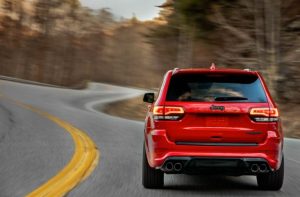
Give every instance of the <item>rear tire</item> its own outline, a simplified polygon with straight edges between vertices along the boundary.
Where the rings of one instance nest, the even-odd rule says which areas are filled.
[[[164,183],[164,173],[160,170],[158,170],[149,166],[145,150],[145,146],[144,145],[143,152],[143,163],[142,180],[143,186],[146,188],[158,189],[163,187]]]
[[[261,174],[257,175],[257,182],[260,189],[267,190],[280,190],[283,184],[284,176],[284,160],[282,157],[282,160],[281,165],[279,169],[273,172],[270,172],[266,174]]]

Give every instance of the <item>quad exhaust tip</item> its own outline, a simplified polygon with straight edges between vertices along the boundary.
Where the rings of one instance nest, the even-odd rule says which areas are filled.
[[[268,171],[268,168],[266,164],[252,164],[250,169],[252,173],[264,173]]]
[[[183,166],[181,162],[171,163],[173,162],[167,162],[164,168],[165,171],[168,172],[173,172],[171,171],[180,172],[183,168]]]
[[[166,172],[177,172],[177,173],[182,171],[183,170],[183,166],[182,162],[168,161],[170,162],[167,162],[162,170]],[[250,165],[250,170],[253,174],[264,173],[268,172],[269,170],[267,164],[263,163],[253,163],[251,164]]]
[[[169,171],[173,171],[174,167],[173,163],[172,162],[168,162],[167,164],[166,162],[165,170],[171,172]]]
[[[262,164],[258,167],[260,167],[260,172],[267,172],[268,170],[266,164]]]
[[[251,167],[251,172],[256,173],[259,171],[259,166],[256,164],[252,164]]]
[[[178,162],[179,163],[175,163],[174,168],[174,170],[178,172],[182,170],[182,164]]]

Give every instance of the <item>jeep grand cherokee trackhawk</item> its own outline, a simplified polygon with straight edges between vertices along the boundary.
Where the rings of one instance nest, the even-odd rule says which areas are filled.
[[[278,110],[261,75],[257,72],[247,70],[225,69],[217,69],[213,66],[209,69],[174,69],[166,73],[158,97],[154,101],[154,93],[148,93],[144,95],[144,101],[150,103],[145,122],[145,138],[143,158],[143,184],[145,188],[161,188],[164,184],[164,173],[171,174],[218,174],[239,176],[244,175],[256,175],[259,188],[269,190],[278,190],[282,187],[284,174],[283,143],[283,135]]]

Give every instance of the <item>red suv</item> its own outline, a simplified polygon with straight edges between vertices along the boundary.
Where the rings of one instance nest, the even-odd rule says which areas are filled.
[[[161,188],[164,184],[164,173],[171,174],[218,174],[239,176],[244,175],[256,175],[258,185],[261,189],[272,190],[278,190],[282,187],[284,174],[283,145],[283,135],[278,110],[261,75],[257,72],[247,70],[225,69],[216,69],[212,65],[212,69],[174,69],[166,73],[160,91],[156,100],[154,98],[154,93],[145,93],[144,102],[151,103],[145,121],[145,136],[143,164],[143,184],[145,188]]]

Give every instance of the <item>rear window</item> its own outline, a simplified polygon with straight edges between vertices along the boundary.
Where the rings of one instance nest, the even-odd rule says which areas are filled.
[[[263,88],[259,79],[256,75],[244,74],[178,74],[172,76],[168,90],[166,101],[180,101],[203,102],[214,102],[218,101],[223,102],[266,102],[266,96],[264,92]]]

